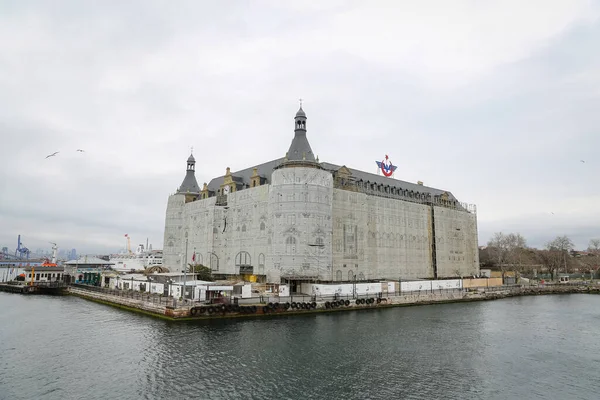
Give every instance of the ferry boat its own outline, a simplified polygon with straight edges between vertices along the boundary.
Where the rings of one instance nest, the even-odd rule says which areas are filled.
[[[129,252],[117,254],[113,254],[109,256],[109,261],[115,264],[111,266],[113,270],[124,272],[144,270],[150,267],[157,266],[162,266],[163,262],[162,254],[162,250],[153,250],[150,248],[146,249],[143,244],[139,244],[135,252]]]

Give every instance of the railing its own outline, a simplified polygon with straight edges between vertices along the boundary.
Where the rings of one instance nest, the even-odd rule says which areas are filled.
[[[152,304],[168,306],[169,307],[176,307],[178,302],[176,299],[156,293],[150,293],[130,290],[112,289],[96,286],[81,284],[71,284],[72,287],[103,294],[115,296],[147,302]]]

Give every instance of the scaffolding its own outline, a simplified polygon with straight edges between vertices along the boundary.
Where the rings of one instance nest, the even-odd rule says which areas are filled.
[[[477,210],[476,205],[458,201],[458,200],[451,198],[447,192],[437,195],[433,195],[429,192],[410,189],[404,189],[392,185],[354,179],[353,177],[344,177],[344,179],[336,179],[334,185],[335,188],[367,195],[386,198],[403,201],[432,206],[442,207],[473,214],[477,214]]]

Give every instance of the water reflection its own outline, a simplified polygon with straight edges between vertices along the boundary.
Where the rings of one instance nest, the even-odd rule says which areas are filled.
[[[191,398],[290,399],[333,398],[356,399],[401,398],[405,399],[596,398],[590,382],[596,379],[600,346],[595,338],[600,332],[600,296],[580,295],[528,297],[489,302],[441,305],[250,320],[227,320],[193,323],[174,323],[155,319],[70,297],[31,297],[0,294],[0,399],[22,399]]]

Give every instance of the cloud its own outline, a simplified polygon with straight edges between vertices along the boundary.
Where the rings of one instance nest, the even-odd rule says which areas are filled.
[[[497,230],[518,229],[535,239],[570,232],[583,247],[600,219],[592,210],[600,192],[594,184],[600,169],[594,157],[600,143],[598,107],[600,98],[599,5],[590,1],[476,2],[315,1],[283,2],[268,0],[251,3],[181,1],[176,8],[163,1],[82,4],[78,2],[4,2],[0,14],[0,161],[0,244],[12,247],[18,233],[31,248],[59,240],[62,247],[107,252],[123,247],[123,233],[161,248],[167,197],[182,181],[190,146],[194,146],[199,184],[223,174],[226,168],[241,169],[283,156],[290,143],[298,97],[304,97],[311,145],[322,160],[374,172],[375,160],[388,153],[398,167],[397,178],[451,190],[460,200],[477,204],[481,243]],[[559,225],[547,215],[565,215]],[[59,156],[46,160],[44,156],[58,150]]]

